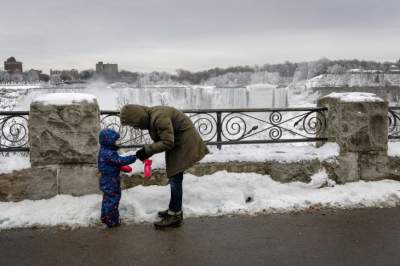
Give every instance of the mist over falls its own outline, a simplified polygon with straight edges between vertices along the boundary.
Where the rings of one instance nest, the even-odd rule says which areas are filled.
[[[181,109],[207,109],[230,108],[274,108],[287,107],[288,104],[286,88],[278,88],[273,85],[253,85],[245,87],[229,88],[219,88],[211,86],[150,86],[143,88],[130,87],[126,84],[108,84],[93,84],[74,86],[67,86],[47,87],[30,89],[23,94],[17,102],[15,110],[29,110],[30,102],[40,95],[48,93],[63,92],[72,92],[89,93],[97,96],[101,110],[119,110],[124,104],[137,104],[149,106],[155,106],[159,105],[172,106]]]

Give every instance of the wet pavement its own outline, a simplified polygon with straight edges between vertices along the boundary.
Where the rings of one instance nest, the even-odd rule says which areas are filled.
[[[6,231],[0,232],[0,265],[172,265],[400,265],[400,207],[390,209],[365,209],[346,211],[324,211],[308,213],[263,215],[251,217],[245,216],[187,219],[181,228],[164,231],[155,231],[151,224],[137,225],[128,225],[110,230],[99,228],[82,228],[73,230],[56,228],[44,229],[30,229]]]

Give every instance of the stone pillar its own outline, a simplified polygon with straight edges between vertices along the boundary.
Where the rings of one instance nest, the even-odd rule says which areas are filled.
[[[361,179],[368,180],[377,180],[385,177],[385,168],[387,164],[388,126],[388,103],[375,95],[370,93],[332,93],[318,100],[318,107],[328,107],[326,118],[327,124],[324,135],[331,142],[336,142],[340,147],[340,154],[338,160],[338,166],[335,173],[339,182],[357,181]]]
[[[31,103],[29,119],[30,159],[32,167],[41,168],[51,168],[56,170],[57,194],[64,194],[81,195],[91,193],[98,192],[98,178],[96,166],[96,161],[98,150],[98,135],[100,128],[100,110],[96,99],[93,95],[73,93],[55,93],[41,96]]]

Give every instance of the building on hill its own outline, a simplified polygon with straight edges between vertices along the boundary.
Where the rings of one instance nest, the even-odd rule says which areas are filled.
[[[388,73],[393,73],[400,74],[400,68],[396,65],[391,65],[391,67],[389,69]]]
[[[4,62],[4,70],[10,74],[21,73],[23,72],[22,62],[20,62],[16,61],[15,57],[11,57],[7,59],[8,60]]]
[[[347,70],[346,73],[355,74],[381,74],[385,72],[381,70],[372,70],[356,69],[349,69],[351,70]]]
[[[54,70],[50,69],[50,76],[59,76],[59,77],[61,81],[75,81],[80,79],[79,71],[75,69],[67,70]]]
[[[30,69],[27,73],[29,81],[42,81],[46,82],[49,81],[49,75],[42,73],[42,70]]]
[[[97,75],[105,77],[107,79],[114,79],[118,77],[118,64],[103,63],[102,61],[101,61],[96,64],[96,73]]]
[[[27,80],[29,82],[35,82],[39,81],[40,77],[40,75],[42,72],[41,70],[31,69],[25,73],[25,80]]]

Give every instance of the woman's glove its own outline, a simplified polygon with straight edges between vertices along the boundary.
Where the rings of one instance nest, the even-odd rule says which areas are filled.
[[[149,158],[150,156],[147,155],[144,148],[141,149],[136,152],[136,157],[140,159],[142,161],[143,161]]]

